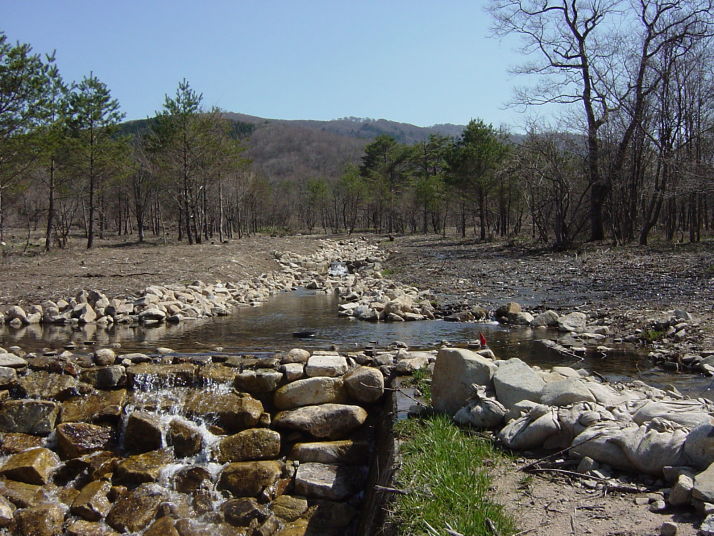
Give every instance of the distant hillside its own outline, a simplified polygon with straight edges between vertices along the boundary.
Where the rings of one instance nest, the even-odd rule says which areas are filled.
[[[403,144],[411,144],[427,140],[432,133],[458,138],[464,127],[460,125],[446,124],[423,127],[380,119],[343,118],[329,121],[268,119],[244,114],[225,112],[224,116],[235,123],[235,135],[246,139],[249,147],[246,156],[252,159],[255,171],[271,179],[288,179],[297,180],[314,177],[338,177],[347,163],[359,163],[365,146],[373,139],[382,134],[390,135]],[[128,121],[122,125],[122,133],[137,133],[147,128],[149,120]]]

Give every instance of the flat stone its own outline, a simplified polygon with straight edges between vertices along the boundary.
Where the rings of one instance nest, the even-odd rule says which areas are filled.
[[[111,487],[111,481],[96,480],[89,483],[82,488],[72,504],[70,509],[72,513],[88,521],[98,521],[106,516],[111,508],[111,505],[107,497]]]
[[[253,461],[249,462],[237,462],[228,464],[221,473],[216,489],[230,491],[234,496],[241,497],[256,497],[266,488],[273,485],[281,476],[283,469],[283,464],[277,461]]]
[[[517,357],[503,362],[496,370],[493,377],[493,381],[498,401],[502,403],[506,408],[511,408],[517,403],[524,400],[528,400],[539,403],[545,382],[533,369]]]
[[[370,451],[368,442],[349,440],[341,440],[337,441],[311,442],[295,443],[287,459],[297,460],[302,463],[313,462],[328,464],[351,465],[363,465],[368,463]]]
[[[330,439],[341,439],[362,425],[368,416],[366,411],[359,406],[336,404],[324,404],[315,406],[308,406],[280,412],[274,418],[274,425],[279,428],[284,428],[306,432],[317,438]]]
[[[145,452],[155,450],[161,448],[162,444],[162,440],[161,421],[157,415],[140,411],[135,411],[128,417],[124,435],[124,448],[129,451],[134,452]]]
[[[62,404],[61,422],[116,422],[121,414],[127,398],[127,393],[125,389],[105,391],[71,399]]]
[[[60,463],[59,457],[52,451],[41,447],[32,449],[16,454],[12,455],[0,469],[0,474],[10,479],[31,484],[40,485],[48,484],[50,475]]]
[[[304,377],[304,365],[301,363],[286,363],[281,366],[280,370],[284,375],[286,382],[293,382],[300,379]]]
[[[346,499],[358,491],[363,480],[361,471],[351,467],[309,462],[300,464],[295,475],[295,492],[306,497],[319,498],[340,501]]]
[[[172,449],[161,449],[131,456],[125,459],[118,464],[116,469],[116,473],[119,480],[126,485],[134,485],[147,482],[156,482],[159,477],[161,469],[167,464],[173,462]]]
[[[137,532],[143,530],[155,517],[160,504],[169,498],[166,490],[157,484],[148,483],[141,485],[122,496],[115,502],[106,518],[107,524],[119,532]]]
[[[246,430],[222,439],[218,445],[216,454],[217,458],[220,463],[270,459],[278,457],[280,452],[281,440],[279,433],[265,428],[255,428]]]
[[[44,446],[44,438],[28,434],[18,433],[5,433],[0,435],[0,440],[1,444],[0,450],[0,454],[6,455],[18,453],[32,448]]]
[[[63,423],[57,426],[56,431],[58,450],[63,459],[77,458],[83,455],[100,450],[109,450],[113,444],[114,434],[113,428],[104,426],[100,426],[81,422],[75,423]]]
[[[39,399],[63,399],[77,394],[77,380],[73,377],[68,375],[52,373],[45,371],[33,371],[26,375],[19,378],[18,385],[25,397]]]
[[[309,377],[325,376],[330,377],[335,377],[340,376],[346,373],[348,369],[346,359],[342,356],[336,354],[334,355],[313,355],[309,358],[305,368],[305,375]]]
[[[0,353],[0,367],[8,367],[16,369],[19,368],[24,368],[29,364],[26,360],[12,353]]]
[[[64,511],[58,504],[42,504],[17,511],[15,515],[15,520],[17,524],[16,534],[20,536],[63,536]]]
[[[42,400],[21,399],[23,400],[6,400],[0,407],[0,431],[5,432],[30,434],[43,436],[48,435],[53,431],[59,412],[58,403]]]
[[[492,361],[472,351],[458,348],[443,348],[438,352],[432,377],[432,401],[434,408],[453,416],[473,394],[472,384],[489,386],[496,367]]]
[[[273,400],[275,407],[280,410],[287,409],[291,409],[303,406],[330,403],[342,403],[347,402],[347,393],[342,378],[320,377],[315,377],[295,381],[281,387],[275,392]]]

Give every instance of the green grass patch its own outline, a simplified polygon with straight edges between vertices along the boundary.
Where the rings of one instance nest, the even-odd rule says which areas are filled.
[[[484,462],[490,465],[504,455],[495,449],[491,441],[458,427],[447,417],[439,414],[428,417],[401,421],[395,424],[395,432],[401,441],[400,452],[403,459],[402,466],[397,478],[397,487],[408,493],[397,496],[392,520],[398,525],[400,536],[432,536],[429,525],[440,534],[447,534],[447,524],[453,530],[465,536],[492,536],[493,532],[489,527],[489,519],[502,536],[514,534],[516,529],[514,521],[504,514],[502,507],[492,502],[489,497],[492,482]]]
[[[396,270],[391,268],[385,268],[381,270],[381,273],[383,277],[388,277],[395,274],[396,272]]]
[[[643,331],[642,338],[646,341],[650,343],[657,341],[663,338],[666,332],[662,331],[653,329]]]

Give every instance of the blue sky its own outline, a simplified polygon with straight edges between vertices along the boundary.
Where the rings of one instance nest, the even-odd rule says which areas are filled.
[[[143,119],[160,109],[165,93],[173,94],[179,80],[186,77],[194,89],[204,94],[204,105],[270,118],[293,119],[331,119],[348,116],[382,118],[425,126],[437,123],[465,123],[473,117],[521,131],[527,116],[517,110],[503,108],[511,96],[513,86],[527,81],[509,74],[508,69],[521,61],[515,51],[519,43],[487,37],[490,21],[481,1],[363,0],[233,0],[140,0],[0,0],[0,28],[11,41],[29,42],[37,52],[57,51],[57,62],[66,80],[78,80],[93,70],[119,100],[128,119]]]

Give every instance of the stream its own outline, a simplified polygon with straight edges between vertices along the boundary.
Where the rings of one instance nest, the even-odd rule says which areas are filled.
[[[639,380],[659,387],[671,385],[690,396],[712,397],[712,380],[696,374],[679,374],[654,368],[643,350],[639,353],[615,348],[607,354],[589,353],[580,359],[563,356],[536,341],[540,338],[558,338],[558,332],[503,326],[495,322],[475,323],[459,323],[440,320],[411,322],[373,323],[337,316],[337,295],[302,289],[296,291],[278,294],[261,306],[237,308],[231,315],[203,320],[187,320],[177,325],[163,324],[156,327],[117,325],[103,329],[91,324],[80,327],[33,325],[18,329],[0,325],[0,346],[7,348],[16,344],[26,351],[60,350],[68,344],[74,344],[79,352],[103,346],[120,345],[119,353],[134,352],[153,353],[157,347],[168,347],[179,353],[193,354],[270,352],[298,347],[309,349],[328,349],[334,344],[342,351],[360,350],[367,346],[383,348],[397,341],[405,343],[412,349],[435,349],[444,341],[461,347],[484,333],[489,345],[499,359],[519,358],[531,365],[547,368],[554,366],[570,366],[597,372],[612,381]],[[293,334],[302,331],[314,332],[314,338],[296,338]]]

